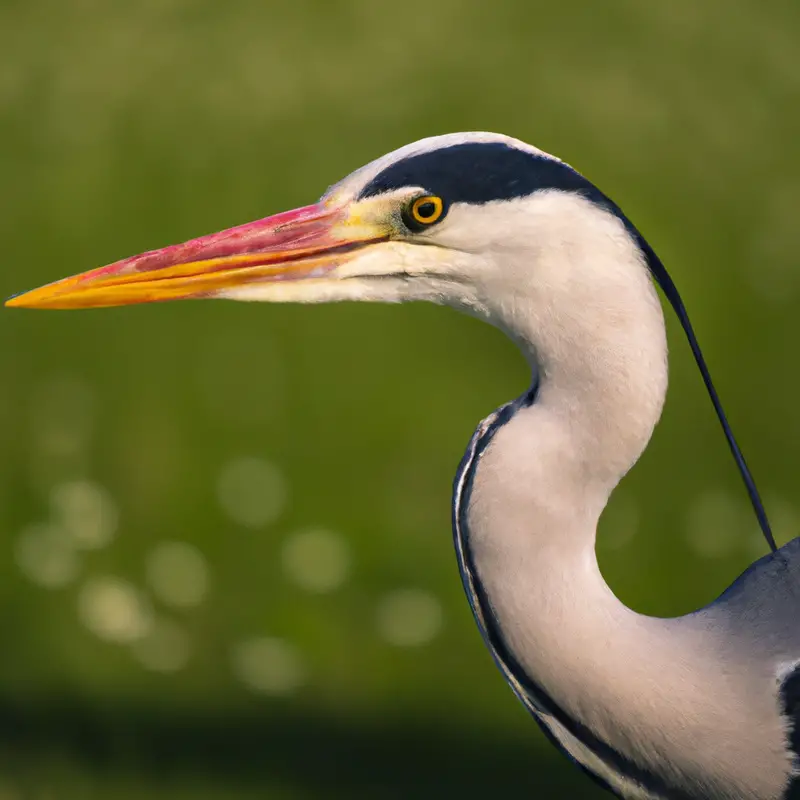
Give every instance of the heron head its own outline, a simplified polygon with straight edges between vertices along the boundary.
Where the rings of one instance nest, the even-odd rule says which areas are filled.
[[[518,140],[496,134],[472,133],[434,137],[406,146],[363,167],[329,189],[317,203],[179,244],[148,252],[41,287],[8,300],[8,306],[47,308],[100,307],[189,298],[218,298],[281,302],[321,302],[341,300],[405,301],[426,300],[474,309],[482,307],[491,280],[499,280],[497,252],[508,254],[535,241],[528,201],[544,189],[592,186],[564,163]]]
[[[760,497],[727,421],[678,290],[660,260],[617,206],[566,163],[518,140],[492,133],[461,133],[428,138],[399,149],[359,169],[327,191],[317,203],[203,237],[141,254],[56,282],[12,298],[7,306],[42,308],[101,307],[190,298],[221,298],[275,302],[384,301],[425,300],[454,306],[483,317],[524,342],[521,318],[551,335],[546,348],[559,357],[585,351],[587,365],[596,367],[593,340],[604,340],[613,353],[615,337],[662,339],[664,331],[660,307],[649,278],[654,277],[678,315],[771,549],[776,549]],[[660,407],[664,392],[654,391]]]

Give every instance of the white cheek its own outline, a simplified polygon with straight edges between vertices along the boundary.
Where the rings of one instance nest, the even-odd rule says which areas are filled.
[[[400,242],[388,242],[370,247],[360,252],[357,256],[338,266],[333,274],[337,278],[345,278],[388,275],[407,271],[413,260],[412,248],[407,244]]]
[[[255,283],[222,290],[213,294],[215,298],[249,302],[296,303],[322,303],[350,299],[336,283],[323,279],[305,279],[294,281]]]

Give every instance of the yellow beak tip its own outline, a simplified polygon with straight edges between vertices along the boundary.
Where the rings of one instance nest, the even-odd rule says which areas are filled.
[[[59,307],[54,303],[55,295],[49,292],[44,292],[40,288],[9,297],[4,303],[5,308],[22,308],[33,309],[53,307]]]

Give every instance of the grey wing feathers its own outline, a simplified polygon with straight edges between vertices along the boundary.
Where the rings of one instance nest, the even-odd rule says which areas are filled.
[[[715,626],[725,628],[730,641],[744,648],[749,659],[763,659],[765,667],[775,676],[775,690],[779,709],[786,721],[787,743],[795,760],[795,775],[783,796],[783,800],[800,800],[800,536],[752,564],[718,599],[696,614],[709,618]]]
[[[800,661],[800,536],[755,562],[716,600],[696,614],[711,618],[716,623],[728,628],[734,638],[745,636],[757,640],[761,653],[789,662]]]

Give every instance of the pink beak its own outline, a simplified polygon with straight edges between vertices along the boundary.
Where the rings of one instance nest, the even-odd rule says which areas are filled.
[[[345,226],[346,211],[341,207],[320,203],[279,214],[179,244],[143,253],[45,286],[14,297],[5,303],[10,307],[45,308],[78,308],[114,306],[180,299],[213,297],[228,289],[256,282],[292,281],[322,277],[352,256],[357,249],[388,239],[383,233]]]

